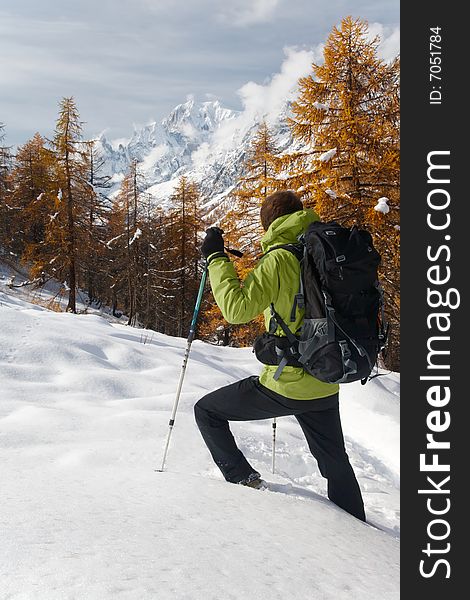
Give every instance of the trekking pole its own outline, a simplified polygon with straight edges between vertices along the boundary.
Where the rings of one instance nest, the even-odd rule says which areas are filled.
[[[183,360],[182,368],[177,388],[176,395],[169,423],[169,428],[162,460],[161,468],[155,470],[163,473],[165,464],[171,436],[175,421],[178,405],[189,356],[192,342],[195,336],[198,316],[203,294],[207,276],[207,265],[206,265],[203,272],[199,288],[198,294],[189,332],[186,349]]]
[[[277,422],[276,424],[276,419],[274,416],[272,424],[272,473],[274,474],[275,470],[275,466],[276,446],[276,430]]]

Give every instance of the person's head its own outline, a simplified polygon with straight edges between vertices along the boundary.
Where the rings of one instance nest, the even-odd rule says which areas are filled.
[[[277,191],[270,195],[263,201],[260,212],[260,218],[264,230],[267,231],[270,225],[278,218],[284,215],[290,214],[304,209],[302,202],[295,192],[288,190],[284,190],[282,191]]]

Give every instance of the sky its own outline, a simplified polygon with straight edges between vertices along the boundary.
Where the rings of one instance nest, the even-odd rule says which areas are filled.
[[[398,46],[399,4],[398,0],[245,0],[62,0],[0,0],[0,122],[5,123],[6,143],[15,145],[24,143],[37,131],[49,137],[53,131],[60,99],[65,96],[74,96],[88,137],[103,132],[111,139],[131,136],[133,128],[163,118],[189,95],[200,101],[217,98],[228,108],[242,109],[246,102],[246,93],[262,87],[290,67],[298,69],[308,51],[314,57],[334,25],[347,15],[367,19],[372,28],[387,39],[383,54],[397,52]]]

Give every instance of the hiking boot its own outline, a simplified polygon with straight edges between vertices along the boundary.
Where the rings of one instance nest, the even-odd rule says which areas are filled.
[[[246,478],[238,482],[238,485],[242,485],[256,489],[260,489],[265,486],[265,482],[261,478],[260,474],[257,472],[253,472]]]

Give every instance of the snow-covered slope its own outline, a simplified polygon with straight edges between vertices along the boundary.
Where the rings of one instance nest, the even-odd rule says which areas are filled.
[[[353,384],[342,387],[342,412],[347,448],[362,487],[369,519],[376,527],[359,522],[330,503],[325,496],[325,486],[296,422],[290,418],[279,419],[277,473],[270,474],[271,452],[269,421],[234,424],[233,430],[244,452],[270,483],[270,490],[257,491],[225,483],[213,464],[194,423],[192,406],[206,392],[259,371],[250,349],[217,348],[198,341],[194,342],[165,473],[157,473],[186,340],[123,326],[96,315],[76,315],[52,312],[23,300],[24,288],[13,292],[0,283],[0,448],[2,459],[0,506],[0,598],[31,600],[179,600],[244,599],[386,600],[398,598],[398,375],[379,377],[364,387]]]

